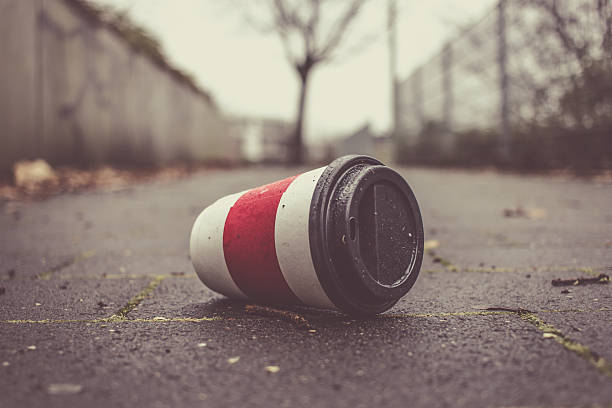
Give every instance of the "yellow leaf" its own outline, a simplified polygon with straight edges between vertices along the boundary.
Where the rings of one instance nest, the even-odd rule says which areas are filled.
[[[438,247],[439,247],[439,241],[437,240],[426,240],[424,243],[424,250],[427,250],[434,249]]]

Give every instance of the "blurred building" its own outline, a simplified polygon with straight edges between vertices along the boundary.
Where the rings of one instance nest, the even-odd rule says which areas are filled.
[[[362,154],[372,156],[386,163],[390,162],[392,158],[391,153],[392,145],[392,141],[389,135],[378,135],[373,132],[369,123],[367,123],[352,133],[338,140],[334,145],[334,151],[336,156],[340,156],[354,154]]]
[[[240,140],[242,157],[249,162],[256,163],[288,163],[290,155],[290,138],[294,130],[294,123],[280,119],[245,117],[229,117],[227,121],[231,134],[235,139]]]
[[[307,162],[313,165],[319,164],[326,165],[330,163],[335,157],[334,141],[327,138],[323,138],[315,141],[308,141],[305,146],[306,154],[306,158]]]

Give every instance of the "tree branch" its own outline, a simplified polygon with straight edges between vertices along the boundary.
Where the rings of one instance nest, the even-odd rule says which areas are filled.
[[[315,58],[320,61],[328,58],[340,44],[344,36],[365,2],[365,0],[353,0],[349,5],[338,23],[328,38],[325,45],[315,54]]]

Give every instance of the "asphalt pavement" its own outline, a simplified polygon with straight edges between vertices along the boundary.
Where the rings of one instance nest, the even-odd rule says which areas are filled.
[[[263,167],[231,170],[206,170],[177,181],[142,184],[115,192],[93,191],[58,196],[41,201],[0,203],[0,407],[237,407],[559,407],[612,406],[612,286],[592,279],[612,273],[612,184],[603,182],[556,177],[511,175],[479,171],[401,169],[419,201],[424,219],[427,251],[421,273],[413,289],[391,310],[375,318],[358,320],[339,314],[300,308],[285,311],[230,300],[207,289],[196,277],[187,254],[190,227],[200,211],[219,197],[296,174],[300,169]],[[551,284],[554,279],[568,280],[562,287]]]

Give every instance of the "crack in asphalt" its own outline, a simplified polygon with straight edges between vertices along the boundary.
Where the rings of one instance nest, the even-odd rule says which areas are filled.
[[[141,291],[131,299],[128,301],[129,302],[112,315],[105,320],[112,321],[123,320],[127,319],[127,315],[135,308],[145,299],[150,296],[153,292],[161,283],[167,276],[161,275],[156,277]]]
[[[94,251],[84,251],[70,259],[66,260],[44,272],[35,275],[32,279],[37,280],[49,280],[53,275],[82,260],[90,258],[94,255]]]
[[[539,318],[533,313],[523,313],[519,316],[524,320],[530,323],[543,333],[544,338],[551,338],[568,350],[578,355],[596,368],[601,373],[609,377],[612,377],[612,365],[602,357],[588,347],[576,341],[571,339],[551,324],[545,322]]]

